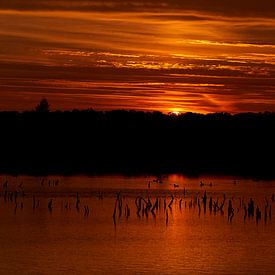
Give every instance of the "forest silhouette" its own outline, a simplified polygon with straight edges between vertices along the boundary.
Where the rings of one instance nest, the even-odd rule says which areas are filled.
[[[261,178],[275,178],[274,160],[275,122],[275,113],[270,112],[258,113],[242,113],[236,114],[222,113],[200,114],[196,113],[172,114],[164,114],[160,112],[149,112],[120,110],[106,111],[96,111],[92,109],[65,111],[50,111],[48,100],[42,100],[33,111],[17,112],[0,112],[0,124],[1,130],[0,141],[0,172],[12,174],[74,174],[115,173],[132,174],[147,173],[152,174],[175,173],[182,173],[195,176],[205,174],[237,175],[246,177]]]

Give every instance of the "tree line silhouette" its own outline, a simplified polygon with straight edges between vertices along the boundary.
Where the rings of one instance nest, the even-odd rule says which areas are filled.
[[[156,174],[177,172],[191,175],[208,174],[228,174],[260,178],[275,178],[275,173],[275,112],[231,114],[227,113],[214,113],[210,114],[186,113],[178,115],[156,112],[128,111],[124,110],[104,111],[96,111],[92,109],[65,111],[50,111],[47,100],[42,100],[33,111],[17,112],[0,112],[0,147],[0,172],[16,174],[21,173],[34,174],[113,173],[152,173]]]

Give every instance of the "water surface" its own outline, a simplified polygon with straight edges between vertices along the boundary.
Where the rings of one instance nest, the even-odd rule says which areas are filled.
[[[168,175],[157,181],[154,176],[125,177],[121,176],[72,176],[68,177],[52,176],[43,178],[39,177],[22,176],[14,177],[2,175],[0,179],[1,198],[0,203],[0,241],[1,245],[0,256],[1,274],[96,274],[147,273],[170,274],[174,273],[189,274],[274,274],[275,266],[275,234],[274,228],[275,210],[271,198],[275,190],[275,182],[254,181],[242,179],[217,177],[189,178],[178,175]],[[137,209],[134,201],[138,195],[154,204],[156,197],[160,198],[160,208],[152,213],[141,213],[139,218],[136,213]],[[261,210],[261,218],[256,224],[256,217],[244,219],[244,207],[251,197]],[[226,197],[223,214],[222,211],[210,212],[208,204],[210,196],[221,204],[225,193]],[[119,193],[122,204],[122,212],[120,218],[118,207],[113,220],[114,207]],[[230,222],[227,213],[229,199],[233,201],[234,215]],[[4,198],[5,190],[9,194],[15,190],[19,193],[15,203],[14,194],[12,200]],[[207,206],[205,212],[201,201],[205,190],[207,195]],[[269,208],[265,219],[266,198],[272,211],[269,217]],[[130,216],[125,216],[126,204],[130,210]],[[173,195],[175,199],[170,209],[168,205]],[[52,198],[52,211],[49,211],[48,204]],[[85,216],[85,206],[89,206],[89,214]],[[79,199],[79,210],[76,206],[77,192]],[[202,207],[199,212],[198,199]],[[164,210],[164,199],[167,203]]]

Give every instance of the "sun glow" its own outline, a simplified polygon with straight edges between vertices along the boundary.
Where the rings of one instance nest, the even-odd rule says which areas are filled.
[[[171,108],[169,112],[169,114],[178,116],[179,115],[182,113],[182,110],[178,108]]]

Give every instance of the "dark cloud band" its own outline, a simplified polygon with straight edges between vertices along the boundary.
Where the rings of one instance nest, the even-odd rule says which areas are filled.
[[[112,0],[108,1],[94,0],[23,0],[25,1],[17,0],[0,0],[0,9],[32,10],[54,10],[87,11],[122,11],[126,12],[137,11],[156,11],[154,12],[163,11],[175,11],[179,12],[188,10],[192,10],[209,13],[213,13],[226,14],[232,16],[256,16],[273,17],[275,13],[275,6],[273,0],[264,0],[260,1],[254,0],[222,0],[224,1],[216,0],[171,0],[130,0]]]

